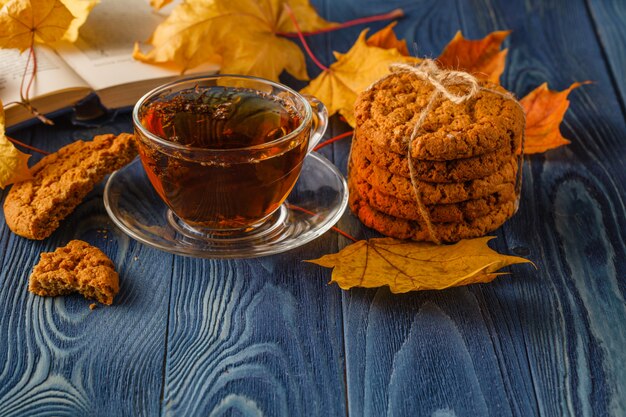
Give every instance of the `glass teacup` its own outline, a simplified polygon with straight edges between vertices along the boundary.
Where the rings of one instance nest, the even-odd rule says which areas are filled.
[[[322,137],[327,126],[328,117],[325,107],[316,99],[304,96],[287,87],[271,81],[253,77],[226,75],[217,75],[188,79],[168,84],[152,90],[139,100],[133,111],[133,120],[142,164],[155,190],[174,215],[175,222],[185,230],[208,235],[235,235],[248,233],[262,226],[283,203],[298,179],[304,158]]]

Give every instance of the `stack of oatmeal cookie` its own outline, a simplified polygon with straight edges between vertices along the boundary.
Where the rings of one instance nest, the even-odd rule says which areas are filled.
[[[397,72],[360,94],[355,105],[357,124],[352,144],[349,166],[350,207],[364,224],[386,235],[402,239],[453,241],[481,236],[496,229],[516,212],[518,195],[516,191],[519,163],[518,151],[521,147],[525,123],[523,110],[501,87],[481,82],[481,91],[461,104],[455,104],[440,94],[426,113],[419,130],[413,136],[413,130],[434,92],[433,85],[408,72]],[[429,232],[416,198],[420,198],[433,226]],[[462,86],[451,86],[449,92],[461,94]],[[409,142],[412,138],[410,161],[409,167]]]

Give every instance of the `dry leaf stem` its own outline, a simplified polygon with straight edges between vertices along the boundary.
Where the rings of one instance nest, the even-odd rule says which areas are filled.
[[[34,31],[33,33],[26,63],[20,85],[20,102],[16,103],[24,107],[39,120],[48,125],[53,125],[53,122],[37,111],[37,109],[32,106],[30,102],[30,93],[37,71],[37,58],[34,47]],[[30,73],[30,77],[25,89],[24,86],[31,62],[32,60],[32,70]]]
[[[317,151],[333,143],[348,137],[352,136],[354,132],[352,129],[351,131],[349,131],[333,137],[327,140],[320,143],[313,148],[313,151]]]
[[[397,19],[403,17],[404,13],[402,9],[396,9],[390,12],[351,20],[338,24],[338,25],[320,29],[315,31],[307,32],[290,33],[288,32],[278,32],[275,34],[287,37],[294,38],[302,36],[310,36],[335,31],[354,26],[373,22]]]
[[[51,153],[40,149],[24,143],[13,138],[6,136],[5,136],[9,141],[22,147],[44,155],[48,155]]]
[[[34,80],[37,69],[37,61],[34,49],[34,32],[32,38],[26,63],[22,77],[20,85],[20,99],[25,103],[29,103],[29,95],[30,89]],[[26,89],[24,89],[24,85],[30,64],[32,59],[33,64],[33,68],[31,74],[30,79],[27,85]]]
[[[358,240],[346,232],[342,230],[337,227],[334,226],[330,229],[336,232],[350,240],[354,242],[357,242]],[[289,208],[298,211],[314,216],[316,214],[306,209],[296,205],[290,204],[288,204]]]
[[[324,66],[317,58],[313,53],[309,47],[304,37],[297,20],[292,10],[289,5],[285,2],[284,7],[293,23],[297,31],[297,35],[302,43],[305,50],[314,63],[323,71],[328,71],[328,67]]]

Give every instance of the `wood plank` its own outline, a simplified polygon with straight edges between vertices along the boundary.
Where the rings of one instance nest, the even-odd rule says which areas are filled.
[[[576,80],[592,79],[596,83],[571,94],[571,104],[562,132],[573,141],[570,146],[527,158],[520,213],[505,227],[507,242],[501,248],[526,253],[538,264],[537,280],[516,280],[515,288],[505,288],[505,282],[483,287],[484,306],[492,337],[497,342],[499,361],[505,365],[508,395],[515,399],[517,414],[526,416],[533,408],[541,415],[620,415],[626,412],[624,385],[626,378],[626,334],[619,328],[626,318],[624,273],[626,269],[624,204],[626,177],[624,162],[626,124],[589,16],[584,2],[534,1],[526,4],[502,1],[461,2],[465,27],[469,33],[484,33],[497,28],[512,28],[508,70],[504,79],[504,85],[521,95],[547,80],[552,88],[563,89]],[[476,15],[470,11],[492,6],[495,13]],[[518,373],[525,361],[532,379],[528,380]]]
[[[102,198],[103,187],[99,185],[51,237],[41,242],[25,240],[8,232],[2,217],[2,244],[6,246],[3,254],[0,276],[0,332],[0,416],[41,415],[140,415],[151,416],[159,414],[167,315],[167,304],[173,257],[137,244],[115,227],[104,210]],[[120,275],[121,290],[112,307],[100,307],[92,312],[88,307],[91,302],[77,295],[54,298],[37,297],[27,291],[27,278],[42,251],[51,251],[75,238],[83,239],[101,248],[114,262]],[[36,146],[53,149],[78,137],[85,137],[104,132],[129,130],[128,116],[122,116],[115,125],[100,129],[77,129],[61,122],[55,128],[39,127],[32,129],[32,134],[22,131],[14,132],[17,138],[29,141]]]
[[[344,298],[347,373],[350,398],[350,415],[380,416],[451,415],[511,415],[498,360],[476,296],[469,290],[464,288],[445,291],[403,295],[391,295],[387,289],[350,291]]]
[[[259,259],[232,261],[204,260],[176,257],[175,278],[172,285],[172,303],[170,317],[163,415],[247,415],[292,416],[308,415],[333,416],[346,415],[346,400],[340,290],[326,284],[326,273],[320,267],[302,262],[337,250],[337,237],[332,231],[311,243],[287,253]],[[330,56],[327,34],[310,39],[310,46],[322,60]],[[328,17],[332,8],[329,2],[313,1],[314,5],[322,16]],[[309,64],[310,76],[320,71]],[[324,153],[331,159],[333,155],[329,147]],[[285,81],[292,85],[298,84],[287,77]],[[332,125],[327,137],[337,128]]]
[[[538,273],[526,267],[515,267],[512,278],[502,278],[491,284],[439,292],[393,296],[385,290],[352,290],[344,295],[344,322],[350,415],[518,415],[623,415],[623,373],[625,337],[620,324],[624,319],[624,281],[617,278],[625,274],[624,228],[624,121],[583,2],[555,2],[508,2],[503,0],[424,4],[406,19],[413,23],[437,13],[447,13],[445,18],[434,20],[448,23],[432,33],[416,25],[415,36],[421,44],[442,44],[436,39],[449,39],[458,28],[471,38],[479,38],[496,29],[514,29],[510,42],[509,69],[503,79],[505,85],[521,96],[545,80],[554,88],[563,89],[576,80],[595,79],[597,83],[572,94],[572,110],[568,113],[563,132],[575,142],[570,147],[531,157],[526,162],[521,212],[497,232],[497,250],[527,256],[538,264]],[[374,236],[353,219],[344,218],[342,226],[358,237]]]
[[[172,305],[170,317],[164,404],[164,415],[205,415],[216,414],[286,416],[293,415],[345,415],[345,393],[343,377],[343,353],[340,296],[336,288],[327,286],[320,269],[301,260],[319,256],[334,245],[334,236],[324,236],[317,241],[284,255],[246,261],[211,261],[176,257],[175,278],[172,285]]]
[[[622,111],[626,111],[626,80],[624,77],[624,72],[626,68],[626,52],[623,46],[626,44],[626,2],[619,0],[589,0],[587,2],[594,24],[594,28],[597,33],[611,71],[611,80],[620,94],[621,99]]]

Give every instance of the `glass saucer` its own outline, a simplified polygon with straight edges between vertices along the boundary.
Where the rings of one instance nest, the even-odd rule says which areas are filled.
[[[322,235],[338,221],[347,207],[348,193],[345,178],[332,163],[319,154],[311,153],[305,158],[300,177],[286,201],[263,226],[246,237],[230,238],[223,236],[209,237],[195,233],[180,222],[155,192],[138,158],[109,177],[104,193],[104,205],[113,222],[127,234],[138,241],[164,251],[180,255],[207,258],[249,258],[277,254],[303,245]]]

